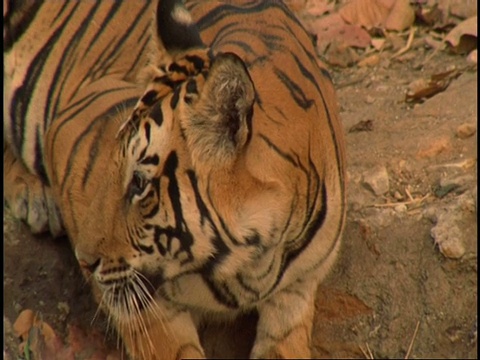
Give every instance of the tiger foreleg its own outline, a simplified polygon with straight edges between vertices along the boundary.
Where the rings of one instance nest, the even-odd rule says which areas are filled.
[[[196,327],[189,313],[185,311],[176,312],[168,311],[162,307],[158,307],[154,316],[139,322],[139,324],[131,323],[117,323],[117,328],[127,350],[130,355],[132,360],[168,360],[193,359],[201,359],[206,357],[201,346]]]
[[[314,295],[317,287],[315,282],[299,282],[273,295],[260,306],[258,308],[259,316],[256,339],[251,354],[251,359],[274,359],[311,358],[310,342],[314,311]]]
[[[16,218],[26,222],[33,233],[41,233],[49,230],[55,236],[60,236],[64,230],[59,212],[55,204],[49,187],[45,186],[37,176],[30,173],[20,160],[15,156],[7,144],[4,144],[4,200],[11,211]]]

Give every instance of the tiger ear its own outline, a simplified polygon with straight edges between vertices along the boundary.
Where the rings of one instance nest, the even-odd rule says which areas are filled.
[[[214,59],[206,80],[200,92],[199,97],[192,105],[182,121],[194,164],[209,163],[213,166],[226,166],[231,165],[246,146],[250,138],[255,94],[254,86],[243,61],[236,55],[232,53],[220,53]]]

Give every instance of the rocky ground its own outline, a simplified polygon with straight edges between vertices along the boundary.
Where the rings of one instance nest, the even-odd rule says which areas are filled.
[[[348,218],[341,255],[331,274],[319,288],[312,345],[313,357],[322,358],[477,358],[477,69],[471,55],[453,54],[445,49],[436,50],[426,43],[426,28],[419,27],[409,48],[399,56],[394,56],[395,50],[357,52],[358,58],[347,67],[329,66],[337,88],[348,149]],[[99,359],[106,359],[107,350],[101,350],[106,326],[101,314],[94,319],[96,307],[91,300],[89,290],[82,280],[67,241],[31,236],[25,226],[11,218],[7,209],[4,215],[4,297],[5,359],[25,358],[19,352],[19,341],[11,327],[24,308],[40,312],[41,318],[57,332],[58,340],[75,348],[77,359],[92,359],[96,350]],[[255,317],[248,317],[233,325],[210,325],[202,330],[202,339],[210,357],[247,357],[254,333]],[[415,91],[431,86],[433,82],[444,88],[431,95],[415,99]],[[407,44],[408,30],[400,38]]]

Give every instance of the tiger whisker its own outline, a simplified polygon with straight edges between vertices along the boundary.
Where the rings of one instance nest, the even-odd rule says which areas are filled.
[[[147,282],[153,289],[153,286],[149,280],[141,273],[135,270],[134,271],[134,275],[139,278],[143,279],[143,281],[138,281],[139,287],[140,285],[143,290],[143,295],[145,296],[146,300],[145,305],[147,305],[146,308],[148,308],[153,316],[158,320],[163,322],[164,318],[161,313],[162,313],[162,309],[160,308],[152,294],[148,291],[144,282]]]
[[[150,346],[150,350],[154,348],[152,340],[148,331],[147,326],[143,317],[141,314],[140,306],[138,303],[138,299],[137,301],[138,296],[142,294],[142,290],[140,289],[135,281],[132,281],[131,285],[132,285],[134,293],[138,295],[137,296],[133,295],[134,296],[129,296],[129,300],[130,300],[133,306],[133,309],[136,313],[136,318],[139,324],[139,327],[144,330],[143,331],[144,335],[145,335]],[[145,354],[145,350],[142,346],[141,350],[143,357]],[[137,290],[139,290],[138,292],[137,294]]]

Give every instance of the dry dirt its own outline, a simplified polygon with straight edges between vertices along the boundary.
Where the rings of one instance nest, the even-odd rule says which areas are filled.
[[[375,67],[332,69],[332,76],[337,86],[348,149],[348,218],[341,255],[331,274],[319,288],[312,344],[313,356],[319,358],[416,358],[477,358],[477,74],[476,67],[465,71],[444,91],[420,104],[412,105],[405,102],[407,87],[412,81],[454,68],[463,70],[467,64],[465,56],[450,55],[442,51],[420,66],[433,52],[420,45],[412,47],[402,61],[389,60],[386,53]],[[45,321],[65,337],[68,324],[76,324],[85,329],[97,328],[105,330],[105,320],[100,316],[92,323],[96,308],[78,270],[67,240],[31,236],[25,226],[13,219],[6,210],[4,216],[4,297],[5,359],[22,359],[18,351],[19,342],[12,330],[12,325],[21,310],[29,308],[41,312]],[[202,339],[210,357],[247,357],[254,333],[255,317],[241,319],[236,325],[211,325],[202,331]],[[388,177],[385,194],[376,195],[368,184],[369,178],[379,168],[376,176],[380,184]],[[369,121],[368,131],[349,131],[359,121]],[[465,123],[474,127],[465,135],[457,129]],[[86,354],[78,359],[89,359]]]

